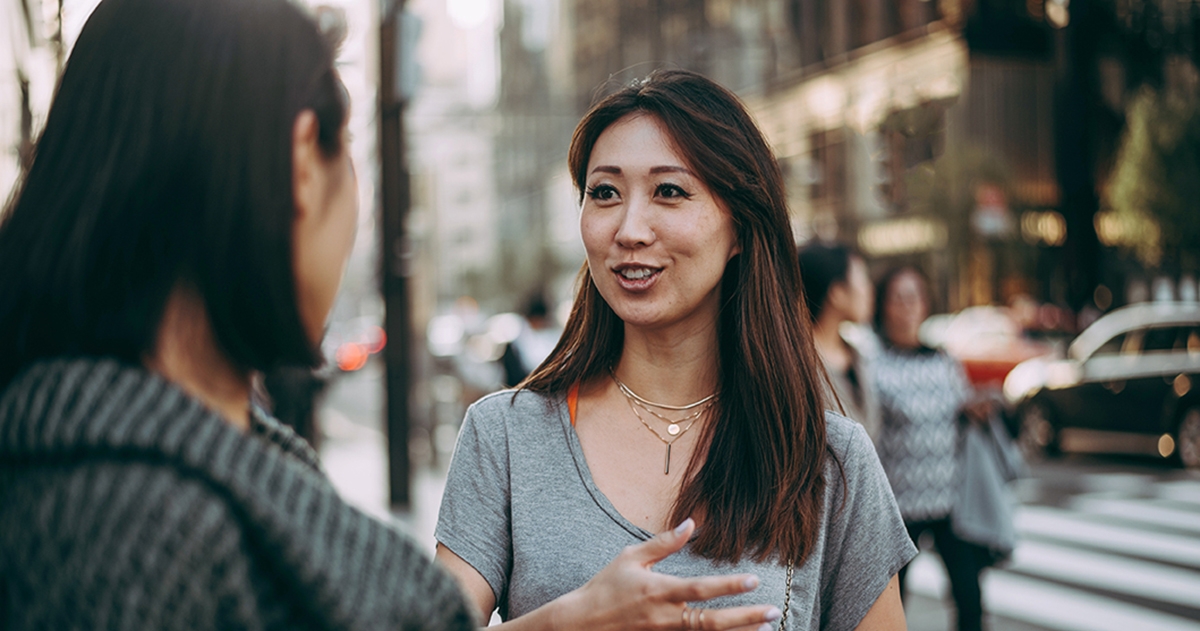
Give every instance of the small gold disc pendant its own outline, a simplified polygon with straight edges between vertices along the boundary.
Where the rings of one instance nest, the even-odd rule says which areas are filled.
[[[679,434],[681,430],[680,425],[673,423],[668,426],[667,430],[670,435],[674,436]]]

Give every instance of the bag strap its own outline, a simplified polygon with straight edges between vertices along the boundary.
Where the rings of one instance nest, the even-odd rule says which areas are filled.
[[[781,631],[785,631],[790,607],[790,599],[792,588],[792,582],[794,570],[794,562],[789,560],[787,568],[784,606],[783,606],[779,629]]]

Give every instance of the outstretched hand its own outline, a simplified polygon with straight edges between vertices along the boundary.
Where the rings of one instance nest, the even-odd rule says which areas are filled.
[[[583,586],[558,600],[554,628],[568,628],[676,631],[694,629],[709,631],[741,630],[750,631],[769,631],[771,622],[779,619],[781,614],[778,608],[769,605],[749,606],[720,609],[689,608],[688,603],[700,603],[717,597],[748,592],[758,588],[758,577],[749,574],[680,578],[654,572],[653,565],[683,548],[696,526],[689,518],[676,529],[664,532],[643,543],[627,547],[608,565]]]

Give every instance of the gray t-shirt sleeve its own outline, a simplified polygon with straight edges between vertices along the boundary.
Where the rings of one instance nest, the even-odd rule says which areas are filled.
[[[863,427],[840,418],[830,425],[830,438],[841,461],[843,477],[836,465],[826,484],[832,486],[834,501],[830,509],[835,512],[830,520],[821,580],[821,628],[833,631],[852,630],[857,626],[882,593],[892,577],[918,553],[907,533],[889,484],[872,444]]]
[[[477,570],[489,584],[499,606],[505,596],[512,559],[511,514],[511,494],[507,429],[504,416],[486,411],[496,409],[497,405],[483,406],[478,402],[468,408],[451,461],[435,534],[438,541]],[[508,397],[513,396],[509,392],[490,395]]]

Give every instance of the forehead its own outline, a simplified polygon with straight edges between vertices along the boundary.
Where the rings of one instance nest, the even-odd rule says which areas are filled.
[[[894,276],[889,284],[888,291],[889,295],[900,294],[909,295],[914,294],[923,295],[923,279],[916,272],[909,270],[905,270],[898,273]]]
[[[601,133],[592,149],[588,166],[589,173],[597,167],[615,166],[625,170],[637,171],[662,166],[687,167],[687,161],[678,149],[668,130],[658,117],[652,114],[639,112],[626,115],[609,126]]]

